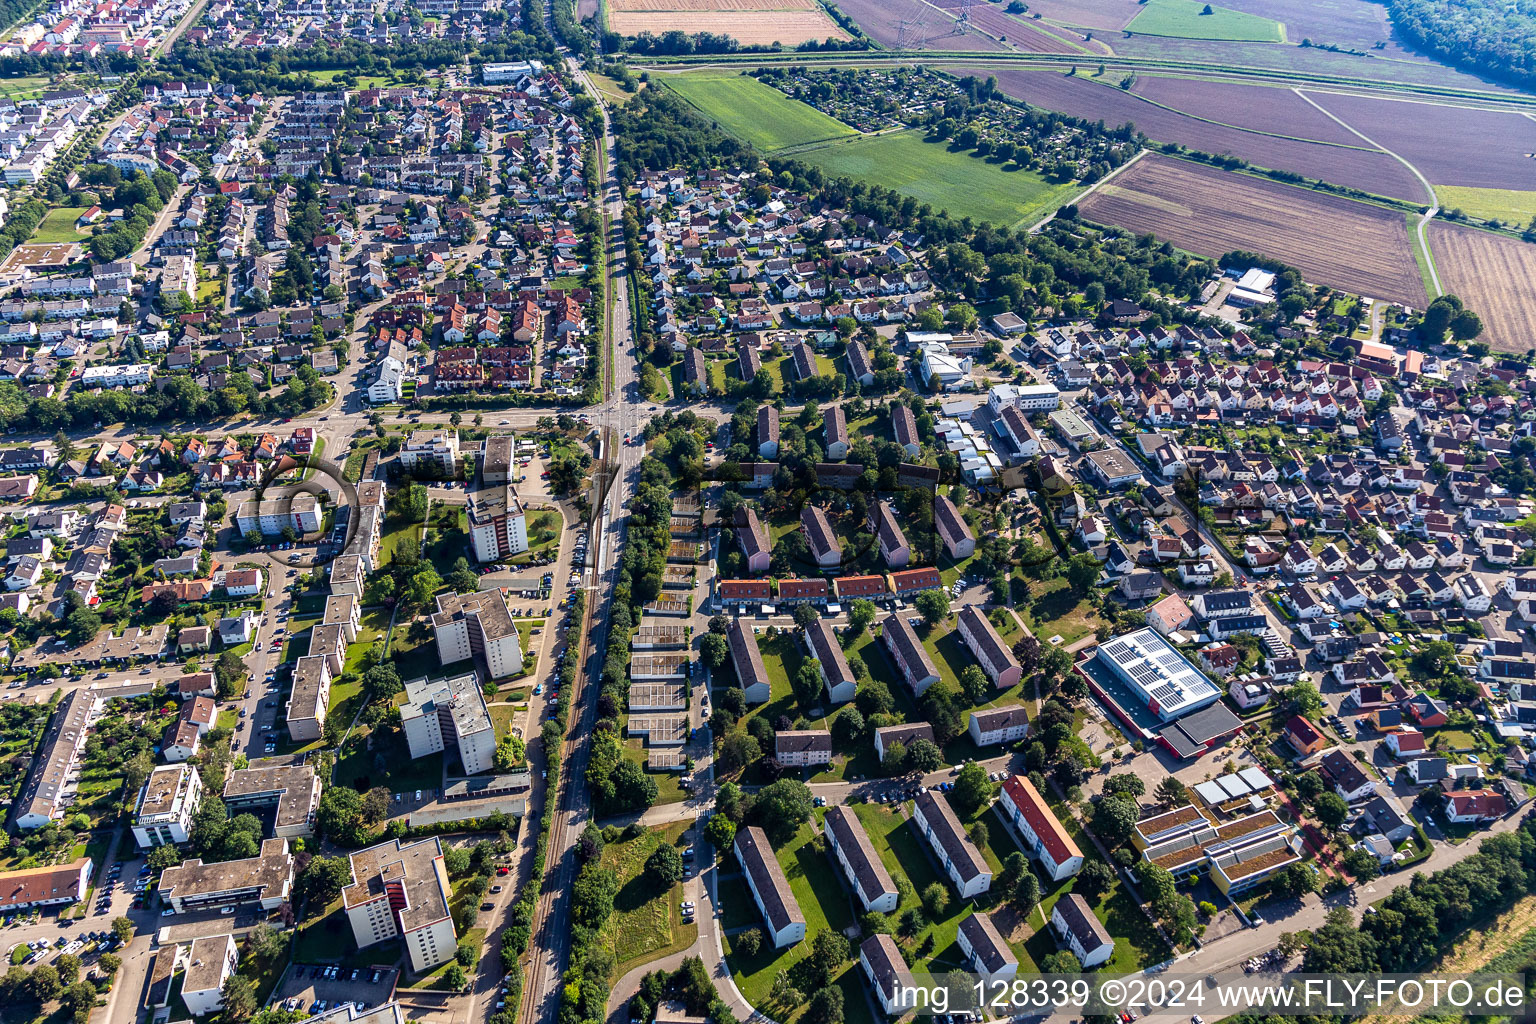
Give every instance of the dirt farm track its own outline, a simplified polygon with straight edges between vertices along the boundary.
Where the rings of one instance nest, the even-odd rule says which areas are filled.
[[[1080,203],[1081,216],[1096,223],[1120,226],[1138,233],[1149,232],[1186,250],[1213,258],[1237,249],[1260,252],[1298,268],[1307,281],[1423,308],[1428,299],[1412,253],[1405,212],[1150,153]]]
[[[705,32],[731,36],[744,45],[765,45],[778,42],[788,46],[829,38],[846,39],[847,35],[814,0],[607,0],[607,20],[610,29],[627,36],[647,32],[659,35],[672,30],[680,30],[689,34]]]
[[[1523,352],[1536,345],[1536,247],[1520,240],[1456,224],[1431,222],[1428,235],[1443,289],[1461,298],[1467,307],[1478,313],[1485,323],[1481,339],[1500,351]]]

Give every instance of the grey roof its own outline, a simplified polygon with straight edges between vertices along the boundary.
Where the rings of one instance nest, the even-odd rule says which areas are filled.
[[[988,974],[995,974],[1010,965],[1018,966],[1018,962],[1006,941],[986,913],[978,911],[960,922],[959,931],[963,934],[974,953],[981,971]]]
[[[958,818],[948,802],[932,792],[918,794],[915,803],[932,832],[935,841],[940,845],[962,881],[968,881],[988,872],[988,866],[967,836]]]
[[[827,622],[817,617],[806,629],[806,638],[810,649],[825,675],[836,684],[842,682],[856,682],[846,657]]]
[[[834,805],[826,811],[824,826],[835,845],[842,853],[854,875],[855,883],[866,900],[874,900],[883,894],[897,892],[895,885],[856,814],[846,806]]]
[[[889,1000],[896,998],[900,988],[911,985],[912,978],[899,949],[889,934],[879,933],[864,941],[860,947],[861,956],[867,962],[874,977],[874,983]]]
[[[762,901],[769,924],[775,933],[794,923],[804,925],[805,920],[763,829],[751,826],[737,832],[735,839],[736,855]]]
[[[727,632],[733,664],[737,674],[739,683],[744,690],[756,684],[771,686],[755,637],[742,624],[740,620],[732,620]]]
[[[1066,928],[1085,950],[1092,950],[1107,944],[1113,945],[1113,939],[1093,913],[1091,907],[1081,895],[1071,892],[1060,898],[1055,905],[1054,912],[1059,913]]]

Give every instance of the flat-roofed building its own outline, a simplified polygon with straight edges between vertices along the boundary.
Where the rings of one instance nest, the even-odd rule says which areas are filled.
[[[193,819],[202,802],[203,788],[200,775],[194,766],[183,763],[158,766],[148,776],[138,796],[132,827],[134,838],[141,849],[170,844],[180,844],[188,841]]]
[[[238,953],[232,934],[226,933],[221,935],[200,937],[193,940],[187,955],[181,995],[188,1011],[195,1017],[203,1017],[222,1009],[224,1004],[223,989],[226,980],[234,973],[238,960]]]
[[[259,500],[253,499],[243,502],[236,511],[235,524],[241,535],[258,534],[264,536],[281,535],[286,528],[301,536],[318,532],[321,526],[321,514],[317,498],[308,492],[300,491],[288,496]]]
[[[249,767],[230,771],[223,791],[223,800],[227,809],[232,815],[248,810],[264,811],[273,809],[272,836],[277,837],[308,837],[314,834],[314,821],[321,794],[320,780],[310,764]]]
[[[324,658],[333,680],[344,672],[348,642],[345,634],[347,626],[343,623],[322,623],[311,627],[309,655]]]
[[[1300,842],[1293,828],[1270,808],[1221,824],[1214,823],[1190,804],[1137,822],[1132,834],[1132,844],[1147,862],[1159,865],[1181,880],[1205,871],[1221,891],[1233,894],[1251,889],[1300,859]]]
[[[655,714],[633,714],[628,717],[625,726],[627,735],[645,738],[648,746],[680,746],[689,738],[689,718],[682,714],[657,713]]]
[[[359,950],[395,938],[401,938],[412,971],[423,972],[455,956],[456,936],[449,907],[451,888],[439,840],[435,838],[413,841],[394,840],[350,854],[351,883],[343,889],[343,904]]]
[[[898,744],[904,748],[909,747],[919,739],[934,742],[934,733],[930,723],[922,721],[875,728],[874,745],[877,757],[883,761],[893,746]]]
[[[264,840],[258,857],[208,864],[196,858],[166,869],[162,874],[159,889],[161,900],[178,914],[196,910],[256,903],[264,912],[276,909],[290,897],[294,866],[287,839],[279,837]]]
[[[1006,821],[1011,823],[1024,841],[1026,852],[1038,859],[1050,878],[1057,882],[1076,874],[1083,865],[1083,854],[1042,796],[1027,777],[1014,775],[1004,780],[998,807]]]
[[[755,826],[739,829],[735,836],[734,849],[755,902],[764,919],[768,936],[775,949],[781,949],[806,939],[806,923],[788,882],[763,830]]]
[[[357,635],[361,628],[360,619],[361,602],[351,594],[333,594],[327,598],[321,624],[341,624],[347,643],[356,642]]]
[[[947,496],[935,493],[933,500],[934,524],[940,538],[944,544],[946,553],[951,560],[959,560],[971,556],[975,550],[975,537],[959,510]]]
[[[328,584],[332,594],[352,594],[358,601],[362,599],[364,578],[366,574],[360,555],[341,555],[330,563]]]
[[[813,766],[830,764],[832,757],[832,747],[831,732],[823,730],[780,730],[775,735],[775,758],[781,765],[793,767]]]
[[[771,684],[754,634],[738,619],[731,622],[727,630],[732,664],[736,674],[739,686],[744,690],[748,704],[767,703],[771,695]]]
[[[904,1004],[903,992],[914,988],[914,981],[899,948],[889,934],[879,933],[865,940],[860,946],[859,961],[865,975],[869,980],[877,1001],[885,1013],[891,1017],[899,1017],[912,1008]]]
[[[631,636],[630,647],[631,651],[650,650],[680,649],[687,646],[687,636],[684,625],[678,624],[665,624],[645,623],[636,628]]]
[[[968,728],[972,740],[979,746],[993,745],[1012,742],[1025,738],[1029,734],[1030,722],[1026,707],[1018,703],[990,709],[979,709],[971,712]]]
[[[476,489],[468,496],[467,507],[471,545],[477,562],[493,562],[527,551],[529,547],[525,509],[509,483],[487,484]]]
[[[459,443],[456,430],[411,430],[397,457],[402,468],[409,473],[425,472],[450,478],[456,474],[459,452]]]
[[[498,679],[514,675],[524,667],[520,636],[500,590],[492,589],[471,594],[442,594],[437,597],[437,610],[432,619],[440,665],[445,666],[473,658],[483,658],[489,678]]]
[[[637,682],[673,682],[679,684],[688,678],[690,661],[687,654],[683,652],[660,652],[658,653],[633,653],[630,658],[630,678]]]
[[[331,675],[328,658],[318,655],[308,655],[298,659],[294,667],[292,689],[286,707],[287,728],[292,741],[307,742],[321,738],[328,709]]]
[[[957,629],[962,639],[996,688],[1007,689],[1017,685],[1022,677],[1022,667],[984,613],[972,605],[966,605],[959,612]]]
[[[651,712],[683,712],[687,706],[687,687],[684,683],[656,682],[631,683],[628,691],[627,706],[630,713]]]
[[[987,864],[970,840],[950,805],[941,795],[931,792],[920,792],[914,801],[913,819],[933,850],[937,860],[961,897],[971,898],[990,889],[992,874]]]
[[[992,978],[1004,978],[1013,977],[1018,973],[1019,962],[988,914],[977,911],[960,922],[957,935],[957,941],[973,972]]]
[[[854,698],[857,684],[846,657],[831,628],[824,620],[818,618],[810,623],[802,633],[810,656],[815,660],[829,699],[833,703],[844,703]]]
[[[480,476],[482,484],[508,484],[513,476],[515,441],[513,435],[502,434],[487,437],[483,446],[480,465]]]
[[[830,847],[865,911],[888,913],[894,912],[899,902],[899,892],[856,814],[849,808],[834,804],[827,809],[824,821],[824,832]]]
[[[882,639],[904,681],[915,697],[920,697],[930,685],[938,681],[939,675],[930,658],[910,625],[899,615],[891,615],[882,621]]]
[[[1050,921],[1060,944],[1074,954],[1085,969],[1096,966],[1110,959],[1114,952],[1114,940],[1093,913],[1092,908],[1081,895],[1073,892],[1063,895],[1054,905]]]
[[[450,746],[458,750],[465,775],[486,774],[494,769],[496,741],[492,722],[477,676],[471,672],[438,679],[419,678],[405,682],[405,700],[400,707],[401,722],[412,758],[418,758],[441,752]]]
[[[80,901],[88,891],[94,868],[93,861],[85,856],[66,864],[0,872],[0,913],[9,913],[34,907],[61,905]]]

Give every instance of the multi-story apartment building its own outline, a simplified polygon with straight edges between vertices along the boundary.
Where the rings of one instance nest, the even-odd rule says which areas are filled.
[[[509,484],[485,484],[469,495],[467,507],[472,547],[477,561],[484,562],[496,561],[528,550],[526,516],[522,505]]]
[[[834,703],[843,703],[854,699],[857,682],[854,677],[847,659],[830,626],[822,618],[816,618],[804,629],[804,638],[808,652],[816,662],[830,701]]]
[[[453,478],[456,474],[459,458],[459,443],[456,430],[416,430],[409,434],[406,443],[398,454],[399,463],[406,472]]]
[[[494,589],[463,595],[449,593],[437,596],[437,611],[432,618],[440,664],[445,666],[476,657],[483,658],[489,677],[495,679],[511,676],[523,668],[520,637],[500,590]]]
[[[750,890],[764,920],[768,937],[775,949],[781,949],[806,939],[806,922],[766,835],[760,827],[750,826],[736,832],[734,848]]]
[[[406,701],[399,707],[403,726],[412,758],[417,758],[440,752],[450,746],[458,749],[465,773],[471,775],[493,771],[496,742],[493,725],[476,674],[470,672],[443,679],[416,679],[405,682]]]
[[[327,658],[319,655],[309,655],[298,659],[294,667],[292,688],[286,708],[287,728],[291,739],[296,742],[306,742],[318,739],[322,736],[328,707],[328,698],[332,676]]]
[[[930,685],[938,681],[939,674],[912,628],[901,615],[891,615],[882,621],[882,639],[904,681],[915,697],[920,697]]]
[[[831,806],[827,810],[824,822],[824,831],[827,841],[866,912],[877,911],[891,914],[899,903],[899,892],[856,815],[844,806]]]
[[[272,834],[276,837],[305,837],[313,835],[315,818],[321,793],[320,781],[311,765],[299,764],[230,770],[223,792],[223,800],[228,811],[233,815],[245,810],[275,808]]]
[[[933,850],[937,860],[961,897],[969,898],[989,890],[993,873],[968,837],[953,810],[942,796],[930,791],[919,793],[914,802],[913,818]]]
[[[832,756],[831,732],[823,730],[782,730],[775,734],[775,757],[781,765],[796,767],[814,766],[830,764]]]
[[[1050,878],[1059,881],[1076,874],[1083,865],[1083,854],[1042,796],[1027,777],[1014,775],[1004,781],[998,807],[1005,820],[1012,824],[1023,840],[1027,852],[1038,859]]]
[[[343,889],[343,905],[360,950],[396,937],[402,939],[412,971],[423,972],[455,956],[456,936],[449,907],[451,888],[439,841],[435,838],[410,842],[395,840],[350,854],[352,883]]]
[[[192,820],[202,802],[203,786],[198,771],[191,765],[180,763],[156,767],[146,780],[139,795],[132,827],[134,837],[142,850],[162,845],[188,842]]]
[[[264,911],[274,910],[290,898],[295,864],[286,838],[265,839],[257,857],[205,865],[200,859],[189,860],[163,871],[159,887],[160,899],[178,914],[193,910],[239,906],[254,902]]]
[[[280,535],[287,528],[300,535],[314,534],[321,528],[321,513],[316,496],[306,492],[299,492],[290,496],[261,500],[248,500],[242,503],[236,513],[236,527],[242,535],[257,534],[268,536]]]
[[[984,613],[972,605],[965,605],[958,615],[958,631],[962,639],[975,657],[979,665],[997,689],[1007,689],[1017,685],[1022,676],[1022,668]]]

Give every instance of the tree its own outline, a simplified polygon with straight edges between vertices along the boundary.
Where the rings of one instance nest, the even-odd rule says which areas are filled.
[[[645,872],[648,880],[660,890],[670,889],[683,875],[683,864],[680,854],[673,845],[662,843],[645,861]]]
[[[805,1015],[806,1024],[844,1024],[844,998],[841,988],[829,985],[820,989],[813,994]]]
[[[97,993],[95,986],[84,980],[72,984],[65,990],[61,998],[62,1005],[69,1010],[74,1020],[82,1024],[89,1019],[90,1014],[96,1003]]]
[[[240,694],[244,689],[247,670],[240,656],[232,651],[224,651],[219,657],[214,667],[216,689],[220,699],[230,699]]]
[[[834,742],[843,747],[853,746],[864,733],[866,726],[865,718],[856,706],[848,705],[838,711],[831,721],[831,726]]]
[[[1104,893],[1114,884],[1115,876],[1113,869],[1101,860],[1087,858],[1078,874],[1075,889],[1083,894],[1091,902]]]
[[[968,699],[974,704],[983,703],[987,698],[990,686],[985,674],[979,666],[973,664],[965,666],[961,673],[959,679],[960,684]]]
[[[29,986],[34,997],[40,1002],[46,1003],[58,998],[63,989],[57,970],[52,964],[43,964],[32,971],[29,977]]]
[[[710,817],[705,827],[705,839],[718,851],[724,852],[732,848],[737,825],[728,816],[722,813],[716,813]]]
[[[1145,793],[1145,783],[1139,776],[1128,773],[1118,773],[1110,776],[1105,782],[1103,789],[1104,795],[1123,794],[1137,799]]]
[[[919,593],[914,600],[914,606],[929,627],[933,627],[944,621],[949,615],[950,609],[949,600],[944,591],[940,590],[926,590]]]
[[[386,788],[379,785],[368,790],[364,795],[362,803],[362,811],[364,820],[370,825],[375,825],[382,821],[388,816],[391,799],[391,792]]]
[[[755,957],[761,946],[763,935],[761,929],[755,927],[751,927],[736,937],[734,944],[735,951],[749,959]]]
[[[1362,849],[1350,849],[1341,859],[1344,868],[1359,882],[1366,882],[1375,879],[1380,873],[1380,862],[1376,856]]]
[[[658,790],[656,782],[636,763],[627,759],[621,759],[614,767],[610,777],[614,790],[614,802],[617,809],[626,810],[642,810],[651,806],[657,798]]]
[[[451,991],[458,992],[463,990],[467,982],[467,977],[464,969],[458,962],[452,962],[444,972],[442,980],[444,985]]]
[[[366,833],[363,822],[361,796],[349,786],[330,786],[325,789],[318,810],[316,820],[323,833],[335,841],[347,845],[360,845]]]
[[[942,917],[949,906],[950,898],[948,889],[941,882],[934,882],[924,888],[921,896],[922,906],[930,919],[937,919]]]
[[[466,938],[458,943],[455,953],[455,960],[461,966],[467,968],[473,967],[477,960],[477,943]]]
[[[1093,830],[1103,842],[1110,846],[1118,846],[1129,837],[1139,816],[1139,808],[1134,800],[1124,795],[1113,795],[1102,798],[1095,807],[1092,820]]]
[[[1348,816],[1349,810],[1347,802],[1336,793],[1330,790],[1320,793],[1313,803],[1313,809],[1319,821],[1330,828],[1338,828]]]
[[[1178,806],[1188,801],[1188,794],[1187,787],[1179,780],[1171,775],[1160,781],[1153,794],[1159,805],[1166,807]]]
[[[54,960],[54,965],[59,977],[60,983],[66,987],[78,981],[81,962],[79,957],[70,953],[62,954]]]
[[[1281,691],[1281,699],[1290,713],[1307,718],[1314,718],[1324,710],[1324,702],[1315,684],[1307,680],[1301,680]]]
[[[101,953],[97,960],[97,967],[101,972],[109,977],[114,976],[121,966],[121,958],[113,953]]]
[[[809,604],[802,604],[797,606],[792,616],[795,623],[800,629],[807,629],[821,617],[815,607]]]
[[[1043,957],[1040,966],[1040,972],[1050,974],[1054,973],[1067,974],[1073,974],[1081,972],[1082,964],[1070,950],[1058,950]]]
[[[803,708],[808,708],[817,703],[823,688],[823,683],[819,669],[819,663],[814,659],[804,659],[800,664],[792,681],[792,688],[797,700]]]
[[[759,792],[753,806],[757,821],[775,846],[787,843],[801,824],[809,820],[813,805],[811,792],[804,783],[790,779],[780,779],[765,786]]]
[[[1040,894],[1040,888],[1038,880],[1031,870],[1025,870],[1018,878],[1011,895],[1013,902],[1023,916],[1027,916],[1039,902]]]
[[[863,634],[873,622],[877,613],[876,606],[870,601],[863,599],[854,599],[849,608],[849,617],[848,634],[855,637]]]
[[[848,959],[850,946],[847,939],[840,933],[831,929],[822,929],[812,938],[809,965],[820,986],[829,985],[835,976],[836,969]]]
[[[985,768],[979,763],[974,761],[965,765],[961,770],[954,785],[953,796],[955,802],[963,811],[974,811],[988,801],[992,795],[992,786]]]
[[[907,771],[925,774],[935,771],[943,764],[942,753],[934,742],[926,738],[919,738],[906,748],[902,766]]]
[[[125,945],[132,939],[134,928],[132,921],[126,916],[119,916],[112,921],[112,930],[121,945]]]
[[[348,859],[344,857],[313,856],[296,878],[295,895],[300,902],[308,902],[311,912],[320,912],[340,895],[343,888],[351,882],[351,872]]]
[[[1065,576],[1072,591],[1077,594],[1083,594],[1097,581],[1102,571],[1099,561],[1091,554],[1084,552],[1075,555],[1066,562]]]
[[[180,850],[172,844],[164,844],[154,848],[147,859],[148,866],[156,870],[161,870],[181,863],[183,856]]]
[[[710,669],[717,669],[723,666],[729,657],[729,643],[725,636],[711,632],[703,637],[700,644],[700,652],[702,660]]]

